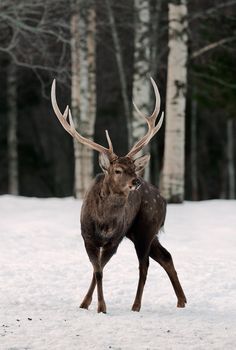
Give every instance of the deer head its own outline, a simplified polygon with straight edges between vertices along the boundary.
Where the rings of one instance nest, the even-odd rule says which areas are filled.
[[[139,173],[144,169],[150,158],[149,154],[133,160],[128,157],[119,157],[111,162],[107,156],[103,152],[99,157],[99,163],[102,170],[105,174],[105,182],[109,184],[109,189],[114,193],[128,195],[130,191],[138,189],[141,183],[138,177]]]
[[[131,150],[123,157],[119,157],[114,153],[112,143],[108,131],[105,131],[109,147],[106,148],[98,144],[93,141],[82,136],[75,128],[69,107],[67,106],[63,114],[61,113],[56,100],[56,80],[53,81],[51,92],[51,98],[52,104],[55,114],[66,131],[79,142],[99,152],[99,163],[101,168],[105,175],[105,178],[114,192],[128,194],[130,191],[138,188],[140,184],[138,177],[148,163],[151,155],[146,155],[135,159],[135,155],[144,147],[149,143],[153,136],[157,133],[161,126],[164,118],[164,113],[162,113],[161,117],[156,126],[155,123],[160,110],[160,97],[158,89],[154,80],[150,77],[155,95],[155,107],[151,116],[149,117],[143,114],[138,108],[135,103],[133,103],[136,110],[139,115],[144,118],[148,126],[148,131],[139,141],[135,143]]]

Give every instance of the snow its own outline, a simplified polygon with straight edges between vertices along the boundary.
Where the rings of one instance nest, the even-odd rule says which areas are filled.
[[[160,242],[171,252],[181,282],[188,300],[187,308],[183,309],[176,308],[176,298],[166,273],[157,263],[151,262],[140,313],[130,311],[137,287],[138,273],[137,259],[131,242],[126,239],[121,243],[117,253],[108,264],[104,272],[104,291],[108,314],[96,314],[96,295],[89,311],[80,309],[79,305],[88,288],[92,273],[91,265],[86,255],[80,232],[79,217],[81,202],[71,198],[61,199],[43,199],[0,196],[0,225],[1,233],[0,258],[0,350],[34,350],[139,349],[151,350],[216,349],[235,349],[236,339],[236,263],[235,259],[236,237],[236,201],[217,200],[191,203],[187,202],[182,205],[169,205],[164,233],[160,237]]]

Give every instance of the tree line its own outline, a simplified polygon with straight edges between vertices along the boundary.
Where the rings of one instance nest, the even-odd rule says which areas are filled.
[[[202,1],[186,0],[138,0],[117,2],[110,0],[59,0],[27,1],[2,0],[0,6],[0,79],[1,83],[0,100],[0,193],[7,193],[34,196],[65,196],[74,194],[78,198],[82,198],[94,175],[98,172],[97,155],[79,143],[71,141],[55,118],[50,103],[50,88],[53,78],[57,79],[58,102],[62,109],[70,105],[76,127],[82,135],[101,144],[106,143],[104,130],[108,129],[118,154],[123,155],[146,132],[146,124],[132,104],[132,99],[141,111],[147,115],[152,113],[154,96],[149,78],[153,76],[159,88],[161,97],[161,110],[165,112],[165,126],[146,148],[143,153],[151,152],[151,163],[144,176],[159,187],[169,202],[181,202],[185,199],[197,200],[211,198],[235,198],[235,94],[236,12],[236,1],[225,1],[216,4],[213,0]]]

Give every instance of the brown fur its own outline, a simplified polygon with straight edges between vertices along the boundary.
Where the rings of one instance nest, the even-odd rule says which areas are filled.
[[[132,310],[139,311],[141,306],[141,300],[149,263],[149,256],[158,262],[166,271],[170,279],[176,294],[178,300],[177,307],[185,307],[186,299],[176,273],[170,253],[159,243],[157,235],[160,229],[164,224],[166,212],[166,203],[156,187],[148,183],[141,178],[135,173],[140,171],[141,167],[128,157],[121,157],[110,163],[107,159],[100,160],[100,164],[106,174],[101,174],[97,176],[87,193],[84,200],[81,213],[81,230],[87,252],[90,260],[93,266],[93,275],[90,287],[81,305],[81,308],[88,308],[92,300],[93,292],[97,284],[98,300],[98,312],[106,312],[106,307],[103,294],[102,278],[103,274],[103,268],[115,252],[124,236],[133,241],[139,261],[139,280],[138,287]],[[140,187],[136,190],[134,184],[139,183]]]

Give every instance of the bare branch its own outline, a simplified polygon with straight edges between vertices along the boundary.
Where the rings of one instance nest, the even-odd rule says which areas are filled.
[[[190,58],[192,59],[196,58],[205,53],[217,47],[222,45],[236,40],[236,36],[232,36],[234,37],[229,37],[225,38],[213,43],[209,44],[202,48],[193,52],[193,53]]]
[[[209,81],[211,81],[220,85],[227,87],[227,88],[236,89],[236,84],[232,84],[225,81],[221,79],[217,78],[212,75],[210,75],[202,73],[196,72],[191,73],[195,76],[205,79]]]
[[[229,7],[235,5],[236,5],[236,0],[232,0],[224,3],[220,3],[219,5],[213,5],[215,6],[208,9],[203,12],[202,11],[195,14],[188,20],[190,22],[196,19],[207,17],[211,15],[219,10],[224,9],[222,8]]]

